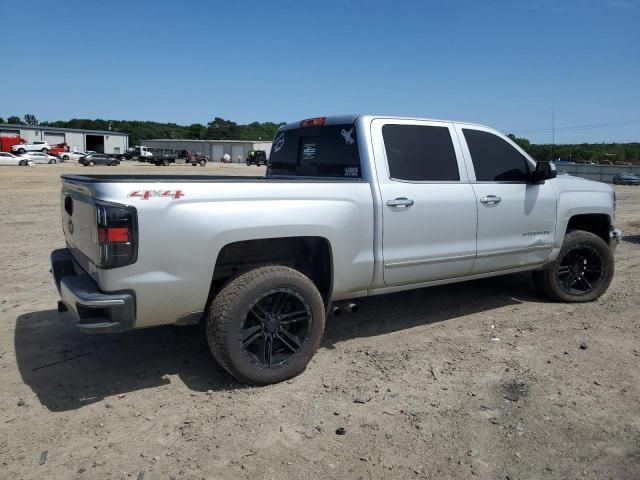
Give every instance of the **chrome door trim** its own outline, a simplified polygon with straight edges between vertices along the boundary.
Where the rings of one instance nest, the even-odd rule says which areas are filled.
[[[553,245],[537,245],[529,247],[497,251],[493,252],[479,253],[477,254],[477,258],[484,258],[494,256],[506,255],[524,253],[540,250],[551,250],[553,247]]]
[[[475,258],[477,256],[474,254],[467,254],[469,255],[452,256],[448,257],[444,257],[432,259],[422,259],[403,262],[397,262],[385,263],[385,268],[391,268],[413,266],[438,263],[451,261],[466,260]]]
[[[517,249],[504,250],[500,251],[484,253],[479,253],[476,255],[464,255],[431,259],[423,259],[401,262],[385,263],[385,268],[392,268],[423,265],[426,264],[431,264],[450,261],[465,260],[476,257],[479,258],[484,258],[494,256],[514,254],[524,253],[532,251],[552,249],[554,245],[538,245],[529,247]]]

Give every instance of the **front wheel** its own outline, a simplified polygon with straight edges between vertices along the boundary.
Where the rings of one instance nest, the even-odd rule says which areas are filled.
[[[199,165],[203,167],[206,166],[206,160],[200,160],[199,163]]]
[[[325,311],[321,295],[311,280],[297,270],[281,266],[268,266],[252,270],[237,277],[226,285],[213,301],[209,309],[206,324],[207,339],[213,355],[223,368],[240,381],[254,385],[264,385],[280,382],[296,376],[304,370],[318,348],[324,331]]]
[[[23,166],[23,167],[27,165],[25,164],[27,164],[25,160],[20,160],[19,162],[19,166]]]
[[[571,303],[578,303],[594,301],[606,292],[612,280],[615,268],[613,254],[607,244],[602,238],[590,232],[579,230],[575,230],[566,234],[562,248],[555,262],[546,269],[533,272],[533,278],[538,287],[553,300]]]
[[[62,158],[63,160],[68,161],[70,157],[68,155],[64,155]]]
[[[41,151],[42,153],[47,154],[48,154],[48,151],[50,151],[46,148],[42,148]]]
[[[55,164],[58,162],[54,159],[50,159],[49,162],[49,164]]]
[[[27,151],[23,148],[19,148],[18,151],[19,154],[23,154]]]
[[[93,167],[95,164],[96,163],[92,160],[88,162],[88,166],[89,166]]]

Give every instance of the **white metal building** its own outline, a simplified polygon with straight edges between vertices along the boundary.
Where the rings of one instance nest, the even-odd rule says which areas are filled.
[[[125,133],[110,131],[102,131],[66,128],[58,128],[39,126],[4,124],[0,124],[0,136],[18,136],[28,143],[35,141],[46,141],[51,145],[63,143],[67,144],[71,150],[84,151],[90,150],[102,153],[124,153],[129,147],[129,135]]]
[[[218,162],[225,154],[229,154],[232,158],[232,162],[240,163],[244,162],[250,150],[265,150],[268,158],[271,148],[271,141],[221,140],[203,140],[173,139],[152,139],[141,141],[144,146],[159,148],[163,148],[184,149],[208,155],[211,161]]]

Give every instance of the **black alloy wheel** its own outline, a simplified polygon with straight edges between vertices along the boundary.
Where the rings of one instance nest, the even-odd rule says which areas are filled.
[[[238,380],[254,385],[265,385],[287,380],[304,371],[320,344],[324,329],[325,311],[323,298],[312,280],[301,272],[285,266],[263,266],[246,272],[229,281],[215,297],[210,305],[206,321],[207,339],[211,350],[218,363]]]
[[[598,251],[591,247],[586,245],[580,245],[566,252],[559,262],[556,271],[557,283],[568,295],[585,295],[593,291],[603,279],[604,269],[604,261]]]
[[[300,352],[302,346],[309,335],[312,325],[312,316],[310,303],[298,292],[290,288],[277,288],[267,292],[257,299],[248,309],[239,336],[240,348],[248,357],[251,362],[262,368],[275,368],[285,365],[290,358]]]
[[[612,250],[605,240],[592,232],[577,230],[566,233],[562,248],[558,256],[547,268],[533,272],[533,280],[540,290],[553,300],[571,303],[578,303],[594,301],[606,292],[611,283],[615,270],[615,263]]]

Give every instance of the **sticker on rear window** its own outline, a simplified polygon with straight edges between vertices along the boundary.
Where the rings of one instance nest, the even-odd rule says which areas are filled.
[[[285,143],[285,132],[281,132],[275,137],[273,145],[273,150],[274,152],[278,152],[281,150]]]
[[[311,162],[315,160],[318,147],[318,143],[304,143],[302,151],[302,162]]]
[[[345,139],[346,144],[350,145],[354,143],[354,139],[352,137],[353,131],[354,133],[354,129],[353,126],[350,130],[342,129],[341,132],[342,137]]]

